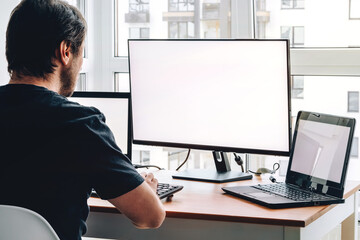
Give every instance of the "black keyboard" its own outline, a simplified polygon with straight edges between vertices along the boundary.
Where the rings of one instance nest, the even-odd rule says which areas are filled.
[[[261,190],[270,194],[274,194],[277,195],[296,201],[308,201],[317,200],[315,201],[323,200],[327,200],[332,199],[331,197],[324,195],[292,187],[286,184],[282,183],[277,183],[279,184],[272,184],[256,185],[251,187]]]
[[[158,183],[157,190],[157,194],[159,197],[161,199],[172,196],[175,193],[183,189],[183,186],[179,185],[175,185],[163,183]]]
[[[179,185],[175,185],[163,183],[158,183],[157,190],[157,194],[160,199],[161,199],[165,198],[170,197],[175,193],[183,189],[183,186]],[[95,190],[92,190],[91,197],[95,197],[99,198]]]

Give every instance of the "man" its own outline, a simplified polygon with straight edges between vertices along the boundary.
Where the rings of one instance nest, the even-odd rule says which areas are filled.
[[[155,228],[160,226],[164,219],[165,213],[163,206],[156,194],[157,181],[152,174],[138,174],[130,162],[122,153],[116,144],[113,135],[105,123],[105,116],[95,108],[85,107],[67,100],[66,96],[71,96],[76,84],[76,80],[82,64],[82,55],[86,30],[86,22],[77,9],[60,0],[23,0],[13,11],[9,21],[6,38],[6,54],[10,76],[10,83],[0,88],[0,203],[19,206],[34,210],[43,216],[52,226],[61,239],[80,239],[86,231],[86,220],[89,211],[87,200],[93,187],[103,199],[109,201],[132,221],[138,228]]]

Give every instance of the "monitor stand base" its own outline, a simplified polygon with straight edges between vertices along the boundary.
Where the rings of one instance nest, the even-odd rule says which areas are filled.
[[[200,181],[219,183],[231,182],[236,181],[252,179],[252,174],[231,170],[230,164],[226,153],[223,152],[213,151],[213,156],[216,168],[217,169],[190,169],[183,171],[179,172],[172,177],[175,179],[180,179]]]
[[[237,181],[244,180],[252,179],[252,174],[246,173],[244,173],[240,171],[235,171],[233,170],[225,172],[218,172],[217,170],[213,169],[189,169],[177,173],[172,176],[175,179],[191,180],[217,183],[221,183]]]

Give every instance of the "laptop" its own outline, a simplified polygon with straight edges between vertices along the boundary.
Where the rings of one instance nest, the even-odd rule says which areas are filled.
[[[343,195],[346,175],[355,125],[355,119],[318,113],[301,111],[298,114],[295,129],[289,161],[285,183],[262,184],[250,186],[242,186],[226,187],[222,188],[225,193],[233,195],[270,208],[285,208],[309,206],[325,205],[344,202]]]

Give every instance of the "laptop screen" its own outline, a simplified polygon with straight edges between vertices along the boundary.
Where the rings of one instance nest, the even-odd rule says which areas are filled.
[[[286,179],[286,183],[293,184],[305,189],[314,189],[319,192],[330,194],[330,195],[342,197],[353,136],[355,125],[355,119],[324,114],[300,111],[298,114],[291,151],[288,169]]]
[[[291,170],[297,172],[318,178],[332,181],[337,183],[341,183],[342,170],[344,164],[348,140],[350,132],[350,127],[336,125],[324,123],[305,120],[300,119],[298,124],[296,144],[294,147],[294,151],[292,161]]]

